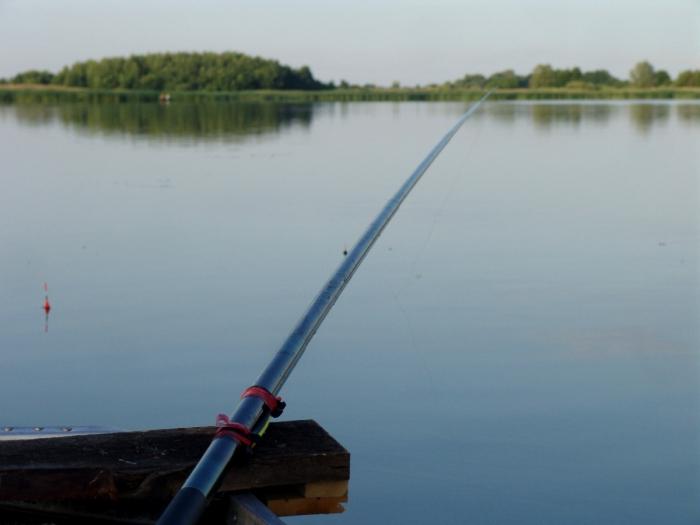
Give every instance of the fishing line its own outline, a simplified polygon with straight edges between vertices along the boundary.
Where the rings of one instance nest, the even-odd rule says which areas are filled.
[[[408,312],[401,301],[400,294],[404,293],[415,280],[415,271],[420,259],[425,252],[431,240],[437,225],[438,220],[441,216],[454,191],[457,184],[464,174],[464,170],[454,170],[449,180],[447,189],[437,210],[434,214],[428,232],[416,254],[410,266],[409,273],[403,284],[396,288],[387,280],[385,282],[397,308],[404,320],[405,326],[402,331],[407,334],[412,348],[421,361],[421,365],[427,376],[427,380],[433,393],[436,393],[435,382],[431,368],[428,363],[423,352],[419,351],[419,347],[411,318]],[[483,129],[479,125],[463,150],[467,154],[472,151],[478,142]]]
[[[408,275],[405,280],[405,282],[396,293],[398,295],[404,292],[416,279],[416,269],[420,260],[426,251],[428,245],[431,241],[439,219],[442,215],[446,206],[454,192],[457,183],[466,170],[454,170],[449,180],[448,186],[441,203],[434,214],[427,234],[420,246],[417,250],[409,269]],[[465,150],[466,153],[471,152],[479,140],[483,129],[478,125],[475,133],[467,143]]]
[[[430,388],[432,394],[437,395],[437,390],[435,386],[436,382],[432,370],[429,366],[424,352],[420,351],[419,345],[417,343],[417,339],[416,334],[412,327],[412,323],[407,311],[401,302],[397,292],[395,292],[389,285],[388,287],[391,295],[396,305],[404,320],[406,328],[403,329],[403,333],[407,334],[412,348],[419,359],[421,367],[427,378],[426,383]]]

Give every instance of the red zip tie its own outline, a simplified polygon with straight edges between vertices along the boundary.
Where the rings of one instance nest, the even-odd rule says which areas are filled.
[[[216,427],[215,438],[228,437],[247,447],[251,447],[255,442],[257,437],[251,432],[249,428],[242,424],[230,420],[226,414],[219,414],[216,419]]]
[[[264,387],[256,386],[252,386],[245,389],[241,395],[241,399],[248,397],[256,397],[262,400],[270,411],[270,415],[274,418],[279,417],[282,413],[287,404],[282,399],[282,398],[274,395]]]

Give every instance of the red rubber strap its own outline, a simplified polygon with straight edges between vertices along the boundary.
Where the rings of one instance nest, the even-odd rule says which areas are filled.
[[[275,396],[265,388],[257,386],[252,386],[245,389],[241,395],[241,399],[248,397],[256,397],[261,399],[265,404],[272,415],[280,415],[285,405],[280,396]]]
[[[253,437],[251,431],[245,425],[235,422],[230,421],[228,417],[224,414],[218,414],[216,421],[216,426],[215,439],[217,438],[226,437],[232,439],[245,446],[249,447],[253,445]]]

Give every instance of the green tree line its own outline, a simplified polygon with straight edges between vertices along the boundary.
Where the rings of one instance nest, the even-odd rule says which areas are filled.
[[[448,87],[462,87],[483,89],[498,88],[506,89],[523,88],[558,88],[591,89],[602,87],[621,87],[628,86],[640,88],[663,87],[700,87],[700,70],[687,70],[680,72],[674,81],[666,70],[656,70],[647,60],[636,64],[629,74],[629,78],[625,80],[617,78],[606,70],[602,69],[584,72],[576,66],[570,69],[557,69],[548,64],[537,65],[529,75],[520,75],[511,70],[507,70],[495,73],[489,77],[479,74],[468,74],[453,82],[448,83]]]
[[[49,84],[72,87],[84,87],[94,89],[126,89],[172,91],[230,91],[264,89],[318,90],[330,87],[314,78],[308,66],[294,69],[276,61],[233,52],[217,53],[188,53],[183,52],[136,55],[125,58],[108,58],[80,62],[65,67],[56,74],[46,71],[29,71],[16,75],[10,82],[20,83]]]
[[[316,80],[308,66],[295,69],[273,60],[232,52],[219,53],[164,53],[136,55],[125,58],[109,58],[80,62],[65,67],[56,74],[46,71],[33,70],[18,74],[8,81],[15,84],[39,84],[89,88],[102,90],[123,89],[159,91],[209,91],[214,92],[264,89],[271,90],[311,90],[332,89],[336,87],[333,83],[324,83]],[[528,75],[521,75],[510,69],[487,76],[480,74],[467,74],[458,80],[428,87],[490,89],[547,88],[596,89],[603,87],[631,87],[642,88],[665,87],[700,87],[700,70],[684,70],[673,80],[666,70],[656,70],[647,60],[636,64],[629,73],[628,79],[620,79],[603,69],[583,71],[578,67],[567,69],[557,69],[548,64],[537,65]],[[357,88],[375,88],[375,85],[352,85],[343,80],[339,84],[340,89]],[[391,87],[400,88],[399,83],[395,82]]]

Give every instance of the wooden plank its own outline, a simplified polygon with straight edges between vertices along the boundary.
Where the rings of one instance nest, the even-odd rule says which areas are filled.
[[[111,512],[98,513],[84,511],[77,509],[48,504],[39,505],[31,503],[18,502],[10,504],[0,504],[0,524],[5,525],[152,525],[156,522],[152,517],[117,515]]]
[[[250,493],[242,493],[230,497],[229,502],[230,506],[227,518],[226,525],[284,525],[284,522],[278,518],[275,514],[256,497]]]
[[[285,516],[308,515],[341,513],[345,510],[342,503],[347,501],[347,497],[333,498],[309,498],[300,497],[296,498],[270,499],[266,501],[266,505],[278,516]]]
[[[0,442],[0,501],[31,500],[35,501],[90,500],[114,500],[126,498],[144,498],[168,499],[182,482],[212,438],[213,427],[176,429],[8,442]],[[225,479],[220,491],[247,490],[269,486],[289,485],[321,480],[344,480],[349,478],[349,453],[313,420],[272,423],[252,456],[239,455],[233,460],[238,466],[236,475]]]
[[[340,497],[347,496],[348,492],[348,481],[323,481],[321,482],[315,482],[307,483],[304,487],[304,498],[327,497]]]
[[[211,440],[214,431],[213,427],[202,427],[18,441],[0,442],[0,505],[30,503],[36,507],[51,507],[53,513],[58,507],[81,513],[107,515],[117,518],[125,515],[151,518],[158,515],[181,484]],[[218,491],[225,492],[254,490],[257,495],[283,487],[299,487],[302,497],[304,486],[308,483],[346,481],[349,477],[349,453],[313,420],[272,423],[263,439],[252,455],[240,453],[233,460],[238,466],[234,476],[225,478]]]
[[[317,497],[306,497],[306,485],[295,485],[291,486],[271,488],[255,494],[278,516],[291,516],[307,514],[320,514],[341,513],[345,510],[342,504],[348,500],[347,490],[342,491],[343,495],[335,496],[325,495]],[[315,487],[311,487],[310,492],[323,493],[320,482]],[[339,490],[339,487],[327,487],[331,489]]]

